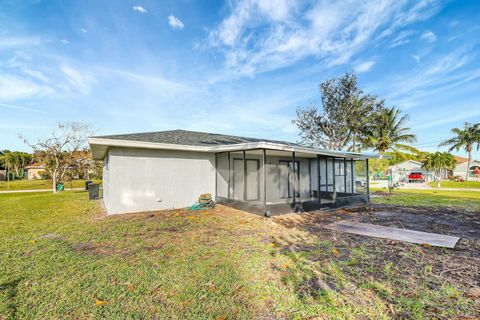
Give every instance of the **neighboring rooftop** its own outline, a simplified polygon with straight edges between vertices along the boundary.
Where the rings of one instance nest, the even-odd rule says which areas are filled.
[[[144,142],[172,144],[198,146],[208,146],[229,145],[243,143],[267,142],[301,147],[301,145],[294,143],[283,141],[272,140],[244,137],[211,133],[182,130],[170,130],[168,131],[151,132],[98,136],[93,137],[91,138],[137,141]]]
[[[459,156],[454,156],[456,164],[460,164],[468,161],[468,158],[463,157]]]

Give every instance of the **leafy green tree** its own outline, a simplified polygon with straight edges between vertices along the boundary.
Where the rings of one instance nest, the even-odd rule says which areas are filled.
[[[449,151],[458,150],[462,148],[468,153],[468,162],[466,175],[465,180],[468,181],[469,177],[469,173],[472,162],[472,153],[475,143],[478,151],[480,144],[480,123],[472,124],[465,122],[463,129],[453,128],[450,132],[456,136],[451,138],[440,143],[439,147],[446,146],[450,146]]]
[[[382,108],[376,115],[367,135],[367,145],[371,146],[374,150],[379,152],[380,156],[376,161],[374,170],[376,170],[379,162],[387,151],[404,150],[414,152],[418,152],[418,150],[404,143],[411,143],[416,142],[416,136],[410,132],[410,128],[405,126],[407,119],[407,115],[402,115],[400,110],[393,107],[391,108]]]
[[[26,166],[32,161],[32,155],[28,153],[16,151],[12,152],[5,149],[0,156],[0,164],[6,168],[8,177],[12,176],[14,178],[23,178]]]
[[[444,152],[436,152],[427,154],[423,162],[422,168],[423,168],[429,171],[433,171],[437,181],[437,187],[440,188],[440,182],[442,174],[448,170],[453,170],[456,164],[454,156],[448,153]]]
[[[399,164],[399,163],[410,160],[421,161],[422,161],[423,157],[423,152],[413,147],[412,146],[410,152],[405,152],[401,150],[396,149],[392,151],[388,151],[384,154],[389,156],[389,160],[388,162],[390,166]]]
[[[293,123],[299,128],[302,143],[314,147],[318,147],[335,150],[339,150],[360,151],[363,147],[363,143],[367,129],[377,111],[383,106],[383,101],[372,95],[367,95],[359,88],[356,75],[352,73],[347,73],[339,78],[334,78],[321,83],[320,87],[322,106],[321,110],[314,105],[304,108],[297,108],[297,116]]]

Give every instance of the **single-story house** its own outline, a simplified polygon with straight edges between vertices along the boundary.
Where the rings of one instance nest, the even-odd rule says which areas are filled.
[[[323,207],[342,206],[357,203],[369,203],[368,166],[367,158],[377,158],[373,155],[309,148],[296,143],[181,130],[167,131],[89,137],[89,142],[94,160],[103,160],[103,202],[108,214],[115,214],[187,207],[195,203],[200,194],[210,193],[216,202],[263,215],[318,209]]]
[[[452,175],[455,176],[459,176],[463,178],[466,176],[468,164],[468,159],[466,159],[466,160],[459,163],[457,162],[455,169],[452,171]],[[475,170],[477,167],[480,171],[480,161],[476,160],[473,160],[468,170],[469,174],[469,177],[475,177]]]
[[[32,164],[24,168],[27,170],[27,179],[30,180],[41,179],[40,172],[46,171],[45,170],[45,165],[41,164]]]
[[[408,181],[408,175],[414,172],[418,172],[422,173],[425,177],[427,181],[433,181],[435,177],[434,176],[433,172],[424,169],[421,162],[413,160],[407,160],[387,168],[392,172],[392,177],[394,182],[402,181]]]

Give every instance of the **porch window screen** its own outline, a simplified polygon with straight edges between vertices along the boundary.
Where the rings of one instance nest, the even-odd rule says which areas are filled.
[[[239,200],[243,200],[243,193],[244,189],[243,184],[243,160],[241,159],[234,159],[233,162],[233,194],[233,199]]]
[[[243,165],[243,159],[239,159],[235,158],[233,161],[233,199],[240,200],[255,201],[260,199],[260,161],[257,159],[245,159],[246,169],[246,175],[245,179],[246,187],[245,199],[244,194]]]
[[[336,159],[335,164],[335,175],[338,176],[343,176],[345,175],[344,164],[343,159],[339,160],[340,159]]]
[[[260,171],[259,173],[260,165],[260,161],[256,159],[246,159],[246,200],[252,201],[253,200],[260,200]]]
[[[279,175],[280,179],[279,180],[280,198],[293,198],[294,184],[295,186],[295,196],[300,197],[299,187],[300,189],[299,173],[300,165],[299,161],[295,161],[295,176],[294,174],[293,161],[279,160],[279,167],[280,173]]]

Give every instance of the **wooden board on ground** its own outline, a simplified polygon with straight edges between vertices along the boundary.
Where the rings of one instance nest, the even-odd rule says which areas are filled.
[[[323,228],[349,233],[374,237],[383,238],[419,244],[427,244],[433,246],[445,247],[450,248],[454,248],[457,242],[461,238],[450,236],[418,231],[383,226],[357,222],[350,220],[341,220],[325,226]]]

